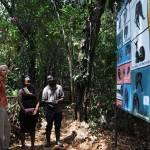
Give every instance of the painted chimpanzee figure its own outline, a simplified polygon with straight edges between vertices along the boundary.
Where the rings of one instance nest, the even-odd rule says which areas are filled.
[[[145,60],[145,49],[142,45],[139,50],[138,52],[138,41],[135,42],[136,50],[135,56],[136,58],[136,63],[138,63]]]
[[[138,84],[140,86],[141,90],[142,91],[143,91],[142,82],[142,73],[140,72],[139,71],[136,75],[136,79],[135,77],[136,81],[135,80],[136,84],[136,90],[138,88]]]
[[[129,97],[127,87],[125,90],[125,104],[128,109],[128,107]]]
[[[131,56],[131,45],[127,45],[125,51],[126,56],[129,57]]]
[[[140,19],[139,21],[140,17],[141,16],[144,21],[145,18],[143,14],[142,4],[140,0],[136,5],[135,12],[135,22],[136,26],[140,29]]]
[[[118,69],[118,79],[121,80],[122,79],[121,75],[121,71],[122,70]]]
[[[133,112],[139,112],[139,104],[140,106],[139,102],[139,98],[136,92],[133,96]]]
[[[127,20],[127,8],[125,8],[123,15],[124,20],[124,24],[126,24]]]
[[[144,61],[145,59],[145,50],[143,46],[141,46],[139,50],[140,54],[139,57],[140,55],[140,61]]]
[[[124,39],[127,39],[128,35],[128,26],[129,25],[125,26],[124,31]]]

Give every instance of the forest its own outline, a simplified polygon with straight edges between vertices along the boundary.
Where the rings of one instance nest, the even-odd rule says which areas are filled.
[[[121,110],[116,108],[115,104],[116,94],[116,63],[117,57],[116,34],[116,15],[123,2],[122,0],[0,0],[0,16],[1,20],[0,25],[0,64],[6,64],[9,70],[7,78],[7,94],[9,106],[9,112],[11,124],[11,134],[10,149],[15,150],[21,149],[19,142],[19,127],[18,118],[19,106],[17,100],[18,93],[23,84],[22,82],[25,75],[29,75],[33,82],[39,100],[41,100],[42,92],[47,83],[47,75],[53,75],[58,83],[63,87],[65,95],[64,105],[63,130],[62,140],[64,143],[64,149],[69,150],[105,150],[116,149],[125,150],[144,149],[150,146],[148,142],[149,132],[149,126],[146,122],[131,115]],[[40,118],[38,122],[36,141],[35,145],[37,150],[43,149],[45,123],[43,109],[40,107]],[[116,120],[119,122],[116,127]],[[118,145],[116,148],[116,141]],[[54,147],[53,149],[58,149]]]

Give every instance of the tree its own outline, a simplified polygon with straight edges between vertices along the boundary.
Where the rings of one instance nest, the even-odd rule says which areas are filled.
[[[75,97],[76,101],[76,114],[80,113],[80,120],[87,120],[87,109],[93,100],[91,97],[91,88],[95,89],[94,85],[102,83],[98,74],[102,74],[104,70],[106,72],[104,65],[108,64],[108,60],[110,56],[110,50],[107,54],[101,50],[107,45],[103,44],[107,33],[104,28],[105,24],[102,24],[104,19],[102,16],[107,12],[112,12],[113,15],[114,8],[119,1],[89,0],[91,1],[74,1],[63,3],[65,1],[55,1],[51,0],[41,1],[30,1],[22,0],[24,1],[14,0],[9,1],[7,0],[0,0],[2,11],[3,12],[1,25],[3,30],[8,27],[7,35],[2,37],[8,40],[2,44],[9,47],[7,50],[3,49],[4,54],[1,54],[2,62],[9,62],[13,73],[18,75],[12,75],[12,80],[17,83],[22,74],[31,74],[32,78],[35,79],[35,84],[38,88],[38,92],[41,93],[43,87],[46,83],[46,76],[49,74],[53,74],[62,83],[63,80],[67,78],[70,82],[70,86],[72,93],[74,92],[74,80],[76,85],[76,92]],[[114,46],[108,46],[115,49],[114,42],[115,38],[114,35],[115,33],[109,30],[113,35],[110,43]],[[99,62],[94,58],[101,58],[103,59]],[[115,67],[113,62],[109,67],[111,68]],[[110,22],[110,26],[114,25],[114,22]],[[99,63],[102,70],[98,67],[97,63]],[[14,33],[14,37],[8,33]],[[105,93],[101,99],[105,99]],[[112,79],[111,73],[108,78]],[[16,84],[15,84],[14,88],[18,88]],[[9,50],[12,46],[13,51]],[[72,94],[72,101],[74,98],[73,94]],[[9,41],[13,42],[9,45]],[[8,55],[8,59],[4,56]],[[95,72],[94,68],[98,68]],[[93,79],[96,79],[93,84]],[[110,20],[112,18],[106,17]],[[106,88],[109,87],[107,83]],[[108,57],[103,57],[104,55]],[[115,20],[114,16],[113,20]]]
[[[93,66],[95,54],[95,49],[99,31],[101,22],[101,17],[106,9],[110,8],[111,10],[116,2],[116,1],[111,2],[109,1],[97,0],[94,7],[91,12],[89,17],[87,18],[85,28],[83,31],[85,36],[83,38],[81,41],[80,59],[80,63],[79,68],[80,72],[79,75],[77,75],[75,79],[77,84],[77,89],[78,89],[76,93],[79,93],[78,100],[76,106],[75,112],[76,114],[76,119],[77,117],[77,112],[79,115],[79,120],[83,120],[87,121],[87,108],[90,95],[91,80],[93,71]],[[108,8],[106,7],[109,6]]]

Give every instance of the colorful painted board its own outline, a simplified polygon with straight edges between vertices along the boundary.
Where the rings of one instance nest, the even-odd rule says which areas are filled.
[[[117,47],[117,72],[116,70],[117,78],[117,84],[116,103],[117,107],[121,108],[121,109],[126,111],[149,122],[150,122],[150,0],[125,0],[125,1],[117,17],[116,31]]]

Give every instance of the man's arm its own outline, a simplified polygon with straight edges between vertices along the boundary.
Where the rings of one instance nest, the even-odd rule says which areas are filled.
[[[47,101],[48,99],[47,88],[44,88],[43,92],[42,93],[42,101]]]
[[[64,92],[62,86],[60,86],[59,93],[59,100],[58,98],[57,103],[63,103],[64,99]]]

